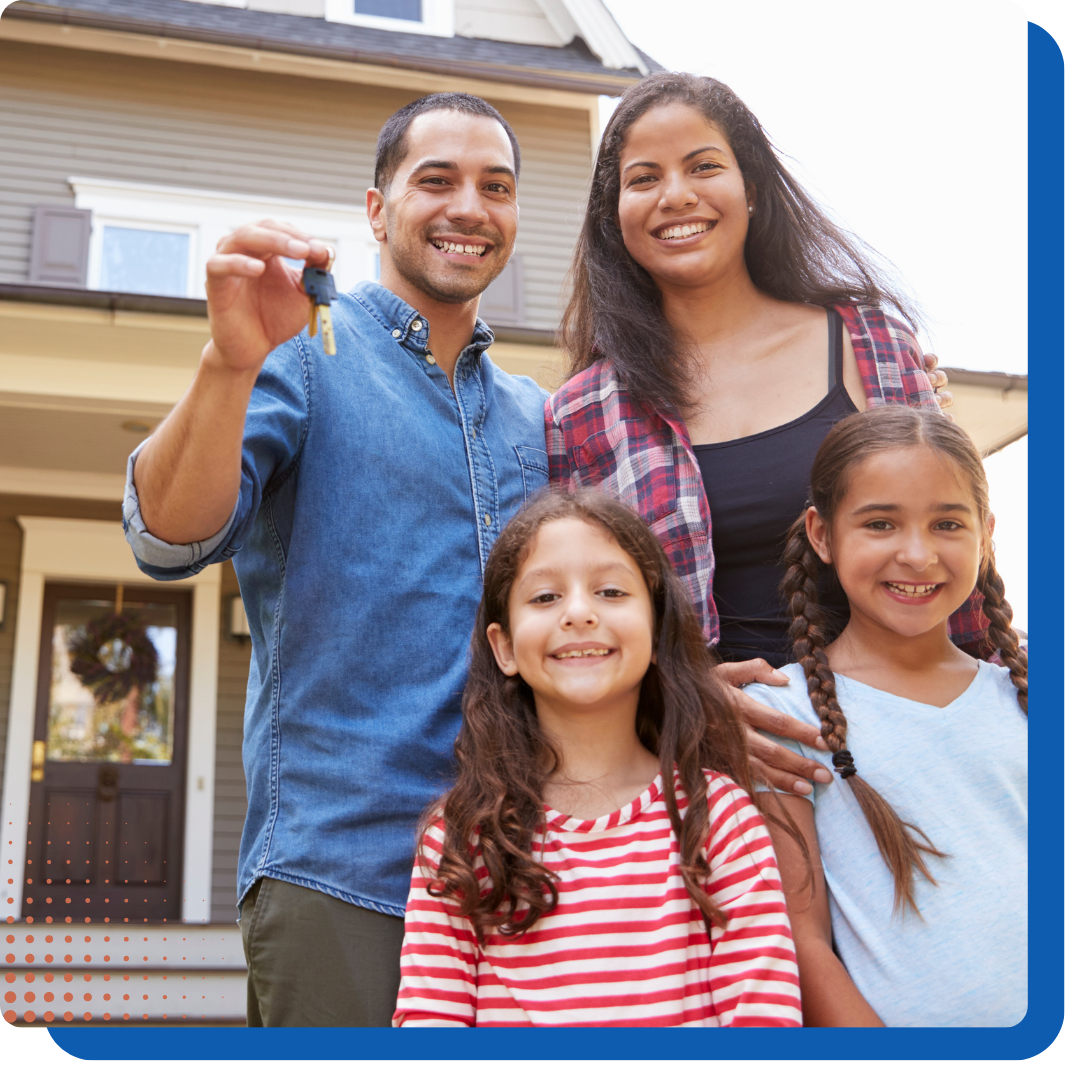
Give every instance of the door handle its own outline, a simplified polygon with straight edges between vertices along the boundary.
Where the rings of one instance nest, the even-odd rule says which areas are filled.
[[[34,740],[32,748],[32,759],[31,782],[43,783],[44,777],[44,769],[46,758],[46,743],[42,740]]]
[[[113,801],[116,796],[119,784],[119,769],[113,764],[104,764],[99,767],[98,776],[97,796],[100,801],[105,802]]]

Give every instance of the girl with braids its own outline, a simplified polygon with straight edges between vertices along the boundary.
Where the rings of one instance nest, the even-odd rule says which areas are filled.
[[[774,835],[797,948],[806,1023],[815,1026],[1011,1026],[1026,1014],[1027,665],[994,562],[987,482],[977,450],[965,432],[936,412],[891,406],[846,418],[826,436],[812,466],[810,504],[788,533],[782,588],[790,606],[795,663],[784,668],[787,686],[748,688],[760,700],[819,726],[825,750],[790,744],[841,779],[806,796],[766,795],[790,812],[809,850],[809,859],[783,832]],[[949,641],[947,619],[975,587],[982,593],[989,638],[1003,666],[975,659]],[[849,601],[850,618],[837,636],[819,602],[821,588],[832,576]]]
[[[770,836],[754,804],[744,733],[711,675],[712,663],[691,605],[654,535],[632,510],[597,493],[552,491],[531,502],[511,521],[491,551],[472,641],[472,664],[463,700],[464,723],[456,745],[459,779],[424,824],[407,907],[396,1025],[799,1026],[800,1014],[795,958]]]

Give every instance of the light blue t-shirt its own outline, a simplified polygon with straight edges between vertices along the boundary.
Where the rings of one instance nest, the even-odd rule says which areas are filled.
[[[1006,669],[982,662],[971,686],[945,709],[908,700],[837,674],[837,699],[848,720],[847,743],[860,776],[886,798],[904,821],[917,825],[948,858],[927,857],[936,888],[916,873],[915,895],[920,914],[893,912],[894,882],[849,785],[837,776],[831,785],[814,785],[815,822],[828,889],[835,947],[858,988],[887,1026],[1013,1026],[1024,1017],[1027,1007],[1027,722]],[[744,689],[755,698],[817,727],[801,666],[793,663],[781,669],[791,680],[784,688],[751,684]],[[815,750],[789,740],[774,739],[832,770],[831,752]]]

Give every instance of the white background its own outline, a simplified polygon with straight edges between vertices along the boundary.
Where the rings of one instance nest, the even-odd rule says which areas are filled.
[[[674,66],[679,60],[661,47],[665,37],[688,49],[711,49],[735,66],[743,55],[756,71],[736,78],[737,66],[721,73],[759,113],[779,145],[795,155],[808,153],[789,134],[799,137],[750,82],[763,84],[787,78],[779,58],[806,54],[803,78],[786,82],[793,99],[813,98],[822,79],[837,93],[831,105],[841,144],[856,143],[857,132],[843,118],[853,110],[873,109],[874,93],[885,94],[876,73],[899,85],[894,101],[908,92],[930,103],[918,116],[913,110],[891,133],[894,151],[875,173],[869,160],[867,198],[847,205],[816,157],[804,162],[830,206],[900,266],[934,324],[933,341],[947,364],[1023,371],[1023,332],[1007,333],[1008,354],[989,347],[980,354],[996,358],[985,366],[973,362],[965,337],[954,328],[949,292],[940,293],[932,281],[956,288],[986,271],[985,254],[997,242],[1016,255],[1015,230],[1023,230],[1023,146],[1008,99],[1024,95],[1023,18],[1030,18],[1054,35],[1069,61],[1080,41],[1074,29],[1075,0],[1027,0],[1022,12],[995,4],[941,0],[929,10],[905,2],[846,5],[851,25],[839,24],[836,5],[815,0],[787,4],[768,0],[688,0],[651,4],[644,22],[635,22],[630,4],[606,0],[635,42]],[[841,1071],[887,1080],[968,1075],[1004,1080],[1071,1075],[1080,1051],[1074,1020],[1048,1051],[1029,1061],[963,1063],[854,1062],[606,1063],[500,1062],[321,1062],[312,1067],[299,1063],[77,1062],[58,1049],[44,1030],[17,1029],[0,1022],[0,1055],[5,1077],[64,1078],[186,1080],[192,1076],[233,1078],[254,1071],[268,1080],[293,1080],[301,1071],[317,1071],[320,1078],[382,1077],[463,1080],[507,1072],[518,1080],[538,1080],[551,1076],[651,1080],[658,1075],[674,1078],[716,1077],[736,1073],[746,1080],[826,1080]],[[989,137],[971,147],[972,158],[956,170],[945,170],[941,159],[921,153],[923,134],[948,107],[935,105],[960,78],[955,72],[981,49],[979,32],[965,33],[968,18],[983,26],[989,14],[1013,25],[1017,40],[1007,50],[1010,57],[978,85],[985,112],[1013,119],[981,126]],[[920,190],[963,206],[979,191],[990,192],[983,210],[986,244],[974,249],[983,254],[920,276],[922,262],[931,263],[952,231],[915,251],[891,222],[909,200],[887,203],[879,224],[868,224],[858,215],[894,174]],[[1066,83],[1067,165],[1069,178],[1076,176],[1076,79]],[[1079,959],[1073,922],[1066,919],[1067,993]],[[918,49],[891,55],[889,43],[910,32],[916,24]],[[997,288],[988,307],[995,322],[1005,314],[1006,294]],[[1067,866],[1071,913],[1080,884],[1070,862]],[[1060,783],[1060,762],[1048,763],[1049,782]],[[1074,821],[1073,798],[1067,788],[1068,819]],[[1066,238],[1075,242],[1077,229],[1070,218]],[[1066,280],[1067,296],[1073,299],[1071,265]],[[1068,761],[1076,741],[1070,734],[1065,748]],[[1067,374],[1065,393],[1071,398],[1072,376]],[[1022,303],[1027,290],[1020,284],[1016,299]],[[557,1055],[558,1035],[552,1033],[552,1053]]]

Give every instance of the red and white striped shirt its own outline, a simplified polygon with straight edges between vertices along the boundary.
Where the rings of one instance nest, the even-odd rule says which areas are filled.
[[[414,872],[406,913],[400,989],[393,1025],[500,1026],[800,1026],[801,1010],[797,966],[782,888],[768,831],[746,793],[725,776],[707,772],[711,824],[706,847],[710,871],[705,888],[730,919],[725,930],[709,926],[687,893],[679,868],[678,849],[664,803],[660,776],[629,805],[595,821],[580,821],[548,809],[546,832],[533,838],[534,856],[556,871],[560,885],[557,906],[518,940],[508,941],[493,932],[481,943],[470,920],[460,917],[453,899],[431,897],[425,889],[431,877],[420,861],[437,866],[444,836],[440,821],[426,830]],[[684,814],[687,800],[676,777],[677,804]]]

